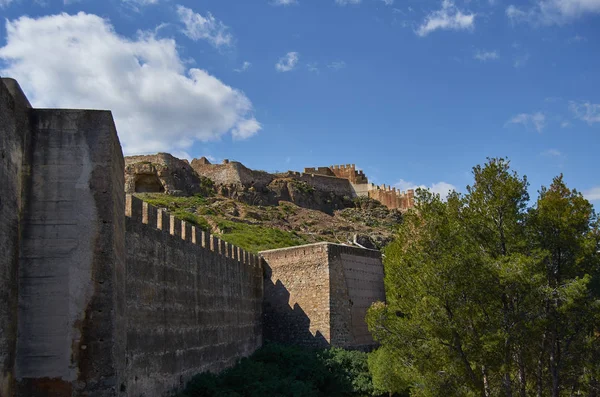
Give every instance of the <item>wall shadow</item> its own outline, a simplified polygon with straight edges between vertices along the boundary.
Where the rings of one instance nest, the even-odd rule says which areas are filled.
[[[310,330],[311,320],[301,306],[296,303],[292,308],[289,304],[290,293],[283,283],[278,279],[274,284],[271,279],[272,271],[267,262],[263,260],[264,289],[263,308],[263,338],[265,342],[274,342],[285,345],[294,345],[312,348],[327,348],[331,345],[318,330],[314,336]]]

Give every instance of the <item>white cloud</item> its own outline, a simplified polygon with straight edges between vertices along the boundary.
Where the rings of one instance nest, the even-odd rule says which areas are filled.
[[[595,201],[600,200],[600,186],[596,187],[594,187],[590,189],[583,192],[584,197],[588,200],[591,201]]]
[[[420,188],[429,190],[435,194],[439,194],[443,201],[445,200],[450,192],[458,190],[455,186],[451,184],[446,182],[442,182],[434,183],[429,186],[422,185],[418,185],[408,181],[402,179],[393,186],[403,191]]]
[[[576,118],[586,122],[589,124],[600,123],[600,104],[593,104],[589,102],[577,103],[571,100],[569,107],[572,112]]]
[[[291,5],[298,4],[298,1],[296,0],[275,0],[270,4],[278,6],[286,6]]]
[[[315,63],[309,63],[306,65],[308,70],[311,72],[318,74],[320,73],[320,70],[318,66],[318,63],[314,62]]]
[[[327,66],[328,68],[336,71],[344,68],[347,66],[345,62],[343,61],[336,61],[329,63]]]
[[[474,58],[481,61],[495,60],[499,58],[499,55],[497,51],[483,51],[479,50],[474,54]]]
[[[443,0],[441,9],[433,12],[428,15],[425,20],[417,30],[416,34],[423,37],[434,31],[439,29],[452,30],[470,30],[474,29],[475,13],[465,14],[457,8],[451,0]]]
[[[13,0],[0,0],[0,8],[3,8],[8,6]]]
[[[248,70],[252,65],[250,62],[246,61],[244,61],[241,67],[233,70],[236,72],[241,73]]]
[[[108,21],[95,15],[82,13],[76,15],[60,14],[33,19],[28,17],[6,22],[7,36],[6,45],[0,48],[0,58],[6,65],[0,74],[16,78],[22,85],[35,107],[111,109],[113,113],[122,144],[127,154],[163,151],[185,151],[196,141],[215,140],[229,132],[236,138],[248,137],[260,131],[260,125],[253,116],[251,101],[241,92],[226,85],[203,70],[195,68],[187,69],[177,50],[177,43],[171,39],[157,39],[152,33],[140,32],[134,40],[117,35]]]
[[[600,0],[537,0],[533,7],[526,9],[519,8],[513,5],[509,5],[506,10],[507,17],[513,22],[527,22],[535,24],[562,24],[570,22],[587,14],[600,14]]]
[[[597,186],[583,192],[583,196],[590,201],[595,201],[600,200],[600,186]]]
[[[299,60],[299,52],[288,52],[284,57],[280,58],[278,62],[275,66],[276,70],[280,72],[288,72],[294,69],[297,64]]]
[[[185,25],[184,34],[194,41],[201,40],[205,40],[215,47],[230,46],[233,42],[233,36],[228,32],[229,28],[220,21],[215,18],[209,11],[205,17],[184,6],[177,5],[177,13],[181,22]]]
[[[390,6],[394,4],[394,0],[380,0],[383,1],[386,6]]]
[[[545,116],[542,112],[531,113],[533,114],[522,113],[517,115],[513,117],[508,121],[507,121],[506,125],[511,124],[521,124],[527,127],[534,127],[537,132],[541,133],[545,125]]]
[[[350,4],[357,4],[361,3],[361,0],[335,0],[335,3],[339,5],[344,6]]]

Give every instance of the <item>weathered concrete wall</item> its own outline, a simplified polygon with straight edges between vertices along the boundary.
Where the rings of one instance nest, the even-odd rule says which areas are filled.
[[[146,204],[134,197],[127,196],[126,244],[127,248],[128,376],[127,390],[130,396],[159,396],[184,385],[193,375],[205,371],[216,372],[233,365],[240,358],[249,355],[262,345],[262,318],[263,274],[259,258],[213,237]]]
[[[260,252],[266,263],[265,298],[264,312],[265,318],[265,338],[288,344],[296,344],[314,347],[335,346],[360,349],[372,346],[374,342],[368,331],[365,319],[366,311],[372,302],[385,300],[381,254],[377,251],[369,250],[329,243],[319,243],[304,246]]]
[[[16,353],[18,285],[18,263],[21,230],[20,219],[23,207],[24,179],[23,161],[29,154],[29,142],[30,138],[29,125],[30,105],[14,80],[2,79],[0,83],[0,185],[1,189],[0,200],[0,396],[10,396],[14,394],[14,362]]]
[[[19,396],[67,396],[88,394],[96,396],[116,396],[124,379],[125,355],[124,269],[123,157],[111,114],[106,111],[58,110],[31,109],[31,158],[24,161],[29,172],[27,182],[29,186],[21,225],[22,229],[18,277],[19,300],[18,307],[18,332],[15,374]]]

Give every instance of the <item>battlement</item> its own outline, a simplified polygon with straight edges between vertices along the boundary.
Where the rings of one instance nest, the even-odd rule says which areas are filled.
[[[393,187],[383,184],[379,186],[370,183],[368,193],[368,197],[377,200],[387,207],[391,209],[407,210],[414,207],[414,190],[410,189],[406,191],[402,191]]]
[[[256,255],[246,251],[240,247],[235,246],[212,235],[211,234],[175,217],[167,212],[151,205],[132,195],[126,195],[125,206],[125,216],[135,221],[145,224],[179,238],[191,244],[196,245],[233,260],[252,267],[261,267],[260,258]]]
[[[362,170],[356,170],[355,164],[347,164],[345,165],[332,165],[328,167],[305,168],[303,172],[310,174],[316,174],[326,176],[331,176],[339,178],[347,179],[353,184],[368,184],[368,179]]]

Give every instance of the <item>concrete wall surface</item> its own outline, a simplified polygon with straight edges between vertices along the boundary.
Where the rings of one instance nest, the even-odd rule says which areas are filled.
[[[12,396],[15,391],[14,363],[16,353],[18,286],[18,269],[21,228],[20,221],[23,208],[24,174],[24,158],[29,155],[28,144],[30,139],[29,122],[30,106],[27,100],[14,80],[2,79],[0,83],[0,245],[0,396]]]

